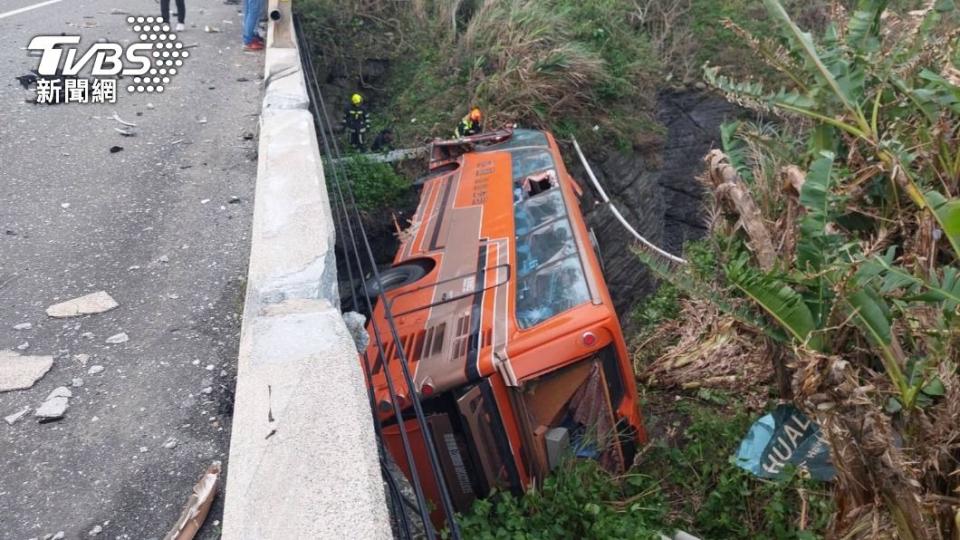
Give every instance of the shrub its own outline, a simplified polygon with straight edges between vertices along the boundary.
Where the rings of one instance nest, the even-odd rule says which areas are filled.
[[[362,156],[352,156],[347,158],[344,168],[347,179],[351,183],[357,206],[362,211],[369,212],[386,207],[397,206],[403,198],[412,196],[412,186],[409,180],[396,172],[392,165],[374,161]]]
[[[565,463],[544,481],[543,489],[532,489],[519,498],[507,493],[499,493],[487,499],[477,500],[469,514],[459,518],[463,538],[483,540],[501,539],[520,540],[559,540],[573,538],[588,540],[624,539],[655,540],[659,538],[658,532],[666,527],[663,521],[665,507],[655,479],[644,474],[632,473],[614,478],[592,460],[572,460]]]

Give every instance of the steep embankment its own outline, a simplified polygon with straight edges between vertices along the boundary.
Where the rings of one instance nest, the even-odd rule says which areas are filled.
[[[657,118],[664,128],[663,141],[659,148],[647,155],[630,152],[594,150],[588,157],[600,182],[624,217],[647,239],[670,252],[679,254],[685,242],[701,238],[707,231],[702,208],[704,192],[697,178],[703,168],[702,158],[708,150],[719,145],[719,125],[741,114],[740,109],[715,94],[701,90],[663,91],[658,98]],[[595,202],[591,190],[582,204],[589,225],[596,234],[604,262],[605,276],[618,310],[624,320],[637,302],[655,289],[655,281],[645,266],[640,265],[630,248],[634,243],[611,213]],[[572,171],[580,178],[587,178],[576,166]]]

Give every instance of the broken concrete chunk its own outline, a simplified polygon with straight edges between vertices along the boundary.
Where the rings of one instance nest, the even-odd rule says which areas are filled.
[[[10,350],[0,350],[0,392],[25,389],[32,387],[35,383],[49,371],[53,363],[53,356],[26,356]]]
[[[127,334],[123,332],[110,336],[110,337],[106,339],[106,343],[111,344],[121,344],[126,342],[130,339]]]
[[[48,395],[47,400],[60,397],[69,398],[73,397],[70,389],[64,386],[61,386],[56,388]]]
[[[72,395],[71,391],[65,387],[59,387],[54,390],[35,412],[35,416],[39,418],[41,422],[55,420],[63,417],[69,406],[68,400]]]
[[[51,317],[64,318],[105,312],[120,306],[109,294],[104,291],[99,291],[94,293],[53,305],[47,308],[46,313]]]
[[[17,412],[4,417],[4,420],[10,425],[12,425],[20,419],[30,411],[30,407],[25,407]]]

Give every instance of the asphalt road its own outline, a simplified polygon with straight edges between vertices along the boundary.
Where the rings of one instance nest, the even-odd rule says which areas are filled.
[[[38,65],[23,49],[35,34],[80,34],[84,46],[101,38],[121,42],[136,38],[119,10],[135,15],[159,15],[159,4],[153,0],[62,0],[28,11],[9,13],[44,0],[0,0],[0,349],[13,349],[27,342],[26,354],[54,355],[54,368],[29,390],[0,393],[0,418],[28,406],[36,408],[53,389],[82,377],[84,386],[75,388],[65,418],[41,425],[30,415],[11,426],[0,420],[0,539],[24,540],[64,531],[67,538],[88,538],[94,527],[101,526],[100,539],[161,539],[176,519],[198,476],[216,459],[226,462],[242,301],[256,168],[256,132],[263,54],[241,52],[239,9],[216,0],[187,0],[187,31],[179,35],[192,54],[162,94],[128,94],[121,85],[115,105],[72,104],[49,106],[24,102],[33,96],[14,79]],[[47,318],[46,306],[99,290],[108,291],[121,305],[108,313],[65,319]],[[199,537],[218,538],[221,503],[216,505]],[[134,138],[117,134],[113,113],[136,125]],[[110,346],[105,339],[123,331],[130,341]],[[103,365],[103,373],[87,374],[92,365]],[[20,323],[32,323],[30,330],[13,330]],[[173,449],[162,446],[171,437],[177,441]],[[85,367],[76,355],[91,355]],[[204,32],[205,25],[219,28],[219,33]]]

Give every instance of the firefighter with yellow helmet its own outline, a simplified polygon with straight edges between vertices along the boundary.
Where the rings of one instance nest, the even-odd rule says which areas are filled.
[[[369,115],[362,96],[358,93],[354,93],[351,97],[350,105],[346,109],[344,114],[343,125],[349,132],[351,146],[360,151],[365,150],[366,140],[366,133],[370,127],[370,122]]]

